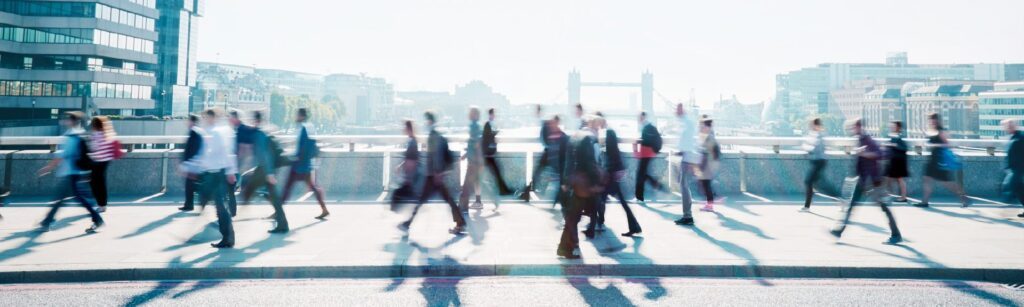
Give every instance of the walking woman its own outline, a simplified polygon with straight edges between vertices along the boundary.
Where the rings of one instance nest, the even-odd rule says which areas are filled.
[[[105,212],[108,203],[107,170],[111,161],[121,157],[120,144],[116,139],[116,135],[111,122],[106,116],[96,116],[91,119],[90,124],[90,132],[88,145],[89,149],[88,154],[93,161],[90,179],[90,186],[98,206],[98,212]]]
[[[907,154],[909,147],[902,137],[903,125],[902,121],[893,121],[890,125],[890,140],[886,145],[887,149],[890,153],[890,160],[886,172],[886,176],[890,183],[895,182],[899,185],[899,197],[893,201],[897,202],[908,202],[907,195],[907,191],[906,178],[910,176],[908,168],[908,158]]]
[[[721,150],[720,144],[717,141],[713,128],[713,122],[711,118],[706,118],[701,121],[701,134],[703,155],[703,159],[699,169],[698,180],[704,192],[706,199],[706,205],[700,210],[706,212],[714,212],[713,206],[715,195],[711,184],[720,166]]]
[[[809,211],[814,193],[814,185],[821,180],[822,176],[827,164],[824,136],[824,129],[820,118],[813,118],[810,122],[810,131],[807,142],[804,143],[804,148],[808,153],[811,167],[805,178],[805,202],[801,211],[805,212]]]
[[[951,151],[948,140],[948,135],[943,126],[940,115],[936,113],[932,113],[928,114],[929,126],[927,145],[930,149],[931,154],[927,163],[923,183],[923,196],[920,203],[914,205],[918,207],[928,207],[935,180],[959,196],[963,207],[970,206],[969,200],[966,196],[962,188],[957,185],[954,181],[956,175],[950,167],[953,163],[952,159],[955,159]]]

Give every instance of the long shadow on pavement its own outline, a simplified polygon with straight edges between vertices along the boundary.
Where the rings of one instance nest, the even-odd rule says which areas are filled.
[[[12,259],[29,254],[33,251],[32,248],[43,245],[58,243],[90,235],[85,233],[74,236],[43,243],[36,240],[44,234],[38,228],[24,231],[12,233],[0,240],[1,242],[24,238],[28,239],[19,245],[10,249],[0,252],[0,263]],[[56,222],[51,225],[50,232],[70,226],[73,222],[87,218],[89,214],[85,214],[63,219]]]
[[[890,233],[885,229],[880,226],[872,224],[860,222],[853,221],[851,220],[848,225],[860,227],[871,232],[888,235]],[[836,218],[832,218],[815,212],[808,211],[807,213],[813,216],[815,216],[835,222],[837,222]]]
[[[930,212],[944,215],[950,217],[967,219],[978,222],[990,224],[1000,224],[1020,228],[1024,228],[1024,223],[1019,223],[1004,219],[987,217],[980,214],[966,214],[950,211],[938,209],[934,207],[927,207],[922,209],[928,212]]]
[[[644,255],[640,251],[640,246],[644,243],[644,238],[639,236],[631,237],[632,241],[632,245],[628,246],[620,240],[615,231],[610,228],[606,229],[590,241],[595,245],[602,256],[612,259],[621,264],[653,264],[653,260]],[[645,298],[656,301],[667,294],[667,290],[662,286],[659,278],[646,278],[644,279],[627,279],[628,282],[638,282],[644,285],[649,291],[645,294]]]
[[[169,224],[174,220],[178,218],[187,216],[188,213],[179,211],[157,220],[149,223],[139,228],[133,232],[122,236],[118,239],[124,239],[138,236],[152,231]]]
[[[580,294],[586,303],[590,306],[637,306],[629,300],[615,284],[611,283],[606,288],[598,288],[592,284],[589,277],[569,277],[566,281],[575,288]]]
[[[749,232],[755,235],[760,238],[770,240],[775,240],[776,238],[768,235],[762,230],[759,227],[745,223],[735,219],[729,217],[719,212],[714,212],[721,222],[721,225],[732,230]]]

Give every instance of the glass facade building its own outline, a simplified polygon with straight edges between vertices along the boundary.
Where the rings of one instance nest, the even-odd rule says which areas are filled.
[[[196,34],[199,27],[199,20],[203,13],[204,4],[203,0],[170,0],[157,2],[157,7],[160,12],[160,16],[157,22],[157,31],[159,35],[156,51],[158,55],[157,76],[157,85],[154,94],[154,98],[157,102],[157,107],[149,111],[149,114],[160,116],[183,116],[199,110],[190,110],[190,102],[198,75],[197,70],[198,61],[197,56],[197,38]]]
[[[1006,82],[1004,83],[995,83],[995,91],[981,93],[979,101],[979,116],[980,134],[982,138],[998,138],[1007,136],[1000,124],[1003,120],[1010,119],[1017,120],[1019,124],[1024,124],[1024,82]]]

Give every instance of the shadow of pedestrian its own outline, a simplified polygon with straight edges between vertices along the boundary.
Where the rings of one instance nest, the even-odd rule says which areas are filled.
[[[889,235],[889,231],[883,227],[868,223],[858,222],[851,220],[848,225],[856,226],[875,233]],[[835,222],[839,221],[835,219],[815,212],[808,211],[808,214]]]
[[[598,248],[600,255],[611,259],[620,264],[630,265],[641,264],[653,264],[652,260],[641,253],[640,248],[644,241],[644,237],[632,237],[632,245],[628,246],[619,239],[615,234],[614,230],[608,228],[599,234],[592,242],[601,241],[606,241],[607,248]],[[627,279],[628,282],[635,282],[640,283],[646,287],[648,291],[645,295],[645,298],[651,300],[657,300],[667,295],[667,290],[662,286],[659,278],[644,278],[642,279]]]
[[[775,238],[764,233],[764,231],[757,227],[726,216],[719,212],[714,212],[721,222],[721,225],[727,228],[739,231],[749,232],[755,235],[760,238],[770,240],[775,240]]]
[[[699,227],[693,226],[692,229],[699,237],[717,246],[724,251],[746,260],[748,268],[753,276],[759,284],[766,286],[771,286],[772,284],[763,278],[763,274],[761,271],[759,260],[747,249],[734,243],[717,239],[700,229]]]
[[[1019,223],[1008,220],[988,217],[978,214],[966,214],[945,210],[938,209],[934,207],[923,208],[925,211],[944,215],[950,217],[967,219],[972,221],[990,224],[1000,224],[1020,228],[1024,228],[1024,223]]]
[[[119,237],[119,239],[124,239],[138,236],[149,232],[155,230],[159,228],[167,225],[177,218],[184,217],[188,215],[188,213],[179,211],[165,217],[149,223],[139,228],[133,232]]]
[[[599,288],[592,284],[589,277],[571,277],[566,280],[578,291],[586,303],[590,306],[637,306],[628,299],[616,285],[610,283],[606,288]]]

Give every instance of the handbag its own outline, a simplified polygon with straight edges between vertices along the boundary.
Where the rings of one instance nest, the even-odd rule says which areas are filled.
[[[939,151],[939,164],[940,169],[947,171],[956,171],[961,170],[963,166],[962,162],[958,156],[954,154],[951,149],[944,148]]]
[[[122,150],[122,146],[121,143],[117,140],[113,140],[110,145],[112,148],[113,154],[113,158],[114,160],[118,160],[124,157],[127,154]]]

